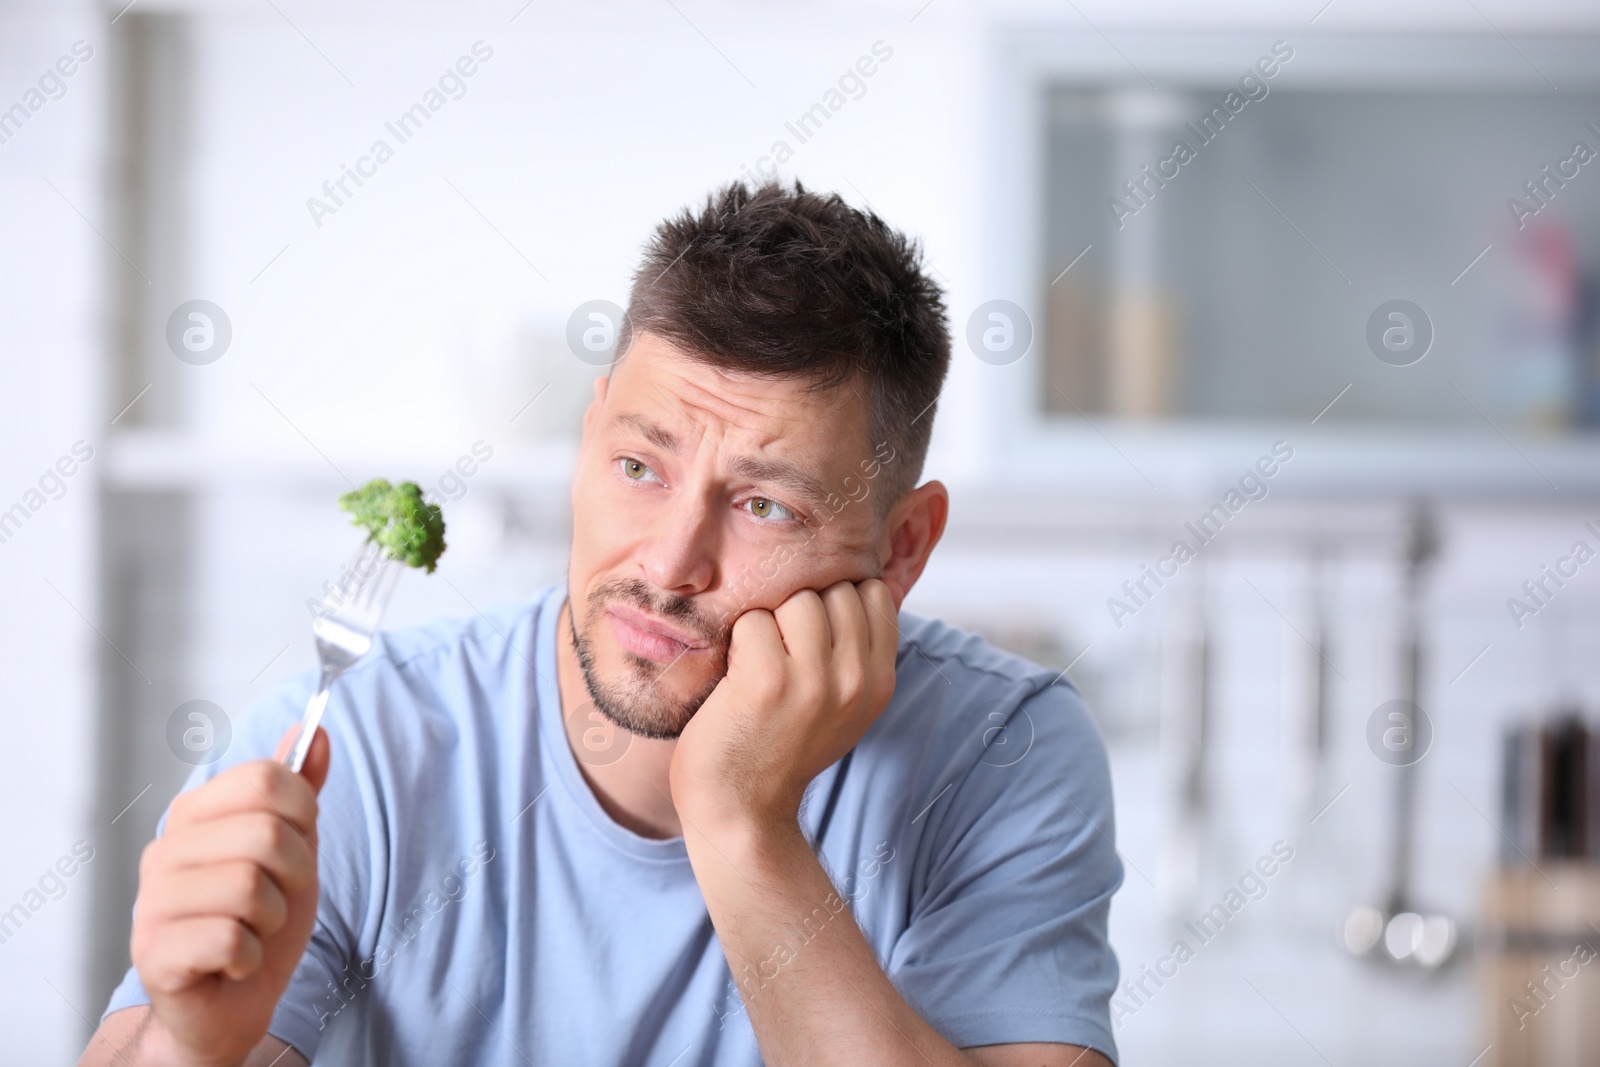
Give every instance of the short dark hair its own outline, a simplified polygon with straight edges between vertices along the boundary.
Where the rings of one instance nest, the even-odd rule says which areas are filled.
[[[870,212],[853,208],[837,195],[771,181],[754,188],[736,180],[709,195],[702,210],[687,209],[660,224],[647,245],[631,286],[628,314],[616,349],[624,355],[632,334],[648,332],[664,338],[688,356],[729,371],[802,380],[821,390],[862,382],[866,391],[869,454],[887,441],[895,457],[881,468],[875,488],[880,514],[917,484],[925,460],[937,401],[951,360],[945,295],[924,270],[921,247]]]

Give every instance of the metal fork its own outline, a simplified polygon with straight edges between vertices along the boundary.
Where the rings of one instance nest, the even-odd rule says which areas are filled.
[[[294,745],[283,762],[296,774],[301,770],[327,703],[332,682],[368,652],[382,615],[404,565],[370,539],[364,541],[342,573],[338,586],[328,594],[313,620],[312,628],[321,669],[319,686],[307,704]]]

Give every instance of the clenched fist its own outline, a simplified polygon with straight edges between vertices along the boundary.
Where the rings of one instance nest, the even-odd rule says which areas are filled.
[[[275,759],[239,764],[173,801],[163,833],[143,853],[131,941],[132,961],[150,998],[152,1017],[139,1043],[140,1062],[211,1067],[240,1064],[265,1036],[270,1019],[309,941],[318,905],[316,800],[327,774],[330,750],[326,734],[319,729],[302,772],[296,775]],[[280,760],[294,736],[296,726],[279,743]]]
[[[806,785],[854,745],[886,707],[894,691],[899,612],[889,587],[880,579],[841,581],[820,592],[800,589],[773,610],[749,610],[734,621],[725,676],[682,731],[670,767],[670,789],[679,812],[703,831],[729,827],[779,828],[793,825]]]

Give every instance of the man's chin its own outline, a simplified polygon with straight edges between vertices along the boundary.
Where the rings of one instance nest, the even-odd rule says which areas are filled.
[[[720,678],[713,677],[697,685],[681,663],[664,664],[618,649],[610,649],[600,657],[600,662],[580,662],[586,687],[596,708],[617,727],[644,738],[666,740],[677,738],[694,714],[709,696]]]

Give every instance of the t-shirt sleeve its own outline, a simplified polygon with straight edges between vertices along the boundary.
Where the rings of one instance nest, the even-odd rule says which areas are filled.
[[[308,1061],[313,1059],[325,1027],[351,995],[341,981],[357,957],[358,932],[362,929],[370,888],[372,864],[365,781],[352,754],[358,750],[343,737],[336,704],[341,683],[337,683],[323,725],[330,735],[332,758],[329,774],[318,799],[319,889],[318,915],[308,946],[270,1022],[267,1032],[296,1048]],[[234,735],[225,756],[211,764],[194,768],[181,791],[198,787],[234,765],[256,759],[271,758],[283,733],[298,720],[317,681],[315,670],[293,676],[249,709],[234,726]],[[136,970],[131,966],[111,996],[102,1018],[124,1008],[150,1003]],[[165,831],[166,811],[158,824],[157,835]]]
[[[1124,875],[1114,842],[1112,789],[1105,750],[1098,731],[1076,691],[1063,681],[1027,695],[1004,721],[1005,743],[984,748],[942,803],[929,810],[927,861],[913,874],[911,919],[893,947],[886,969],[913,1007],[958,1047],[1021,1042],[1056,1042],[1093,1048],[1116,1062],[1108,1005],[1118,980],[1118,963],[1106,937],[1110,902]]]

